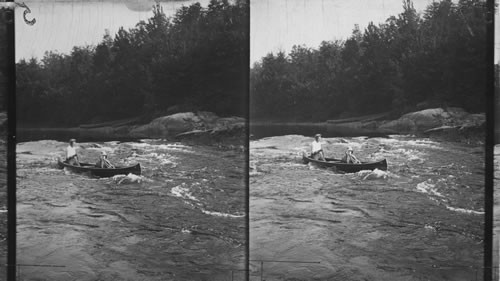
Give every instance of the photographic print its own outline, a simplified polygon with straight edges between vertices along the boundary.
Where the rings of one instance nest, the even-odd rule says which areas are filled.
[[[486,119],[485,115],[487,75],[486,46],[487,7],[485,1],[412,0],[396,1],[355,1],[251,0],[250,141],[249,217],[250,237],[249,270],[250,280],[483,280],[485,203],[484,174]]]
[[[16,10],[17,140],[17,280],[245,280],[247,264],[247,136],[249,36],[248,32],[249,8],[245,1],[208,0],[194,1],[63,1],[26,1],[32,13],[27,18],[37,20],[32,26],[23,23],[23,10]]]

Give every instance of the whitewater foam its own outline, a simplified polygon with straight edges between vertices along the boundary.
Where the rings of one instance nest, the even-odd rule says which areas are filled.
[[[358,172],[357,175],[364,180],[384,179],[388,179],[389,178],[389,174],[388,172],[377,169],[373,170],[363,170]]]
[[[194,196],[192,194],[186,186],[183,182],[183,184],[176,186],[171,189],[171,194],[177,197],[190,200],[199,202],[199,200]]]
[[[153,182],[152,180],[147,178],[143,176],[140,176],[130,173],[126,175],[116,175],[112,177],[112,179],[115,183],[119,184],[128,183],[134,183],[149,182]]]
[[[238,218],[245,217],[245,214],[240,214],[236,215],[224,213],[212,211],[209,211],[202,209],[202,212],[209,215],[221,217],[234,218]]]
[[[193,152],[190,146],[185,145],[177,143],[159,144],[154,144],[146,142],[138,142],[140,143],[134,142],[127,143],[127,144],[135,148],[141,148],[147,150],[171,150],[193,153]]]
[[[462,213],[471,214],[479,215],[483,215],[486,213],[483,211],[478,211],[467,209],[461,208],[457,208],[446,205],[446,208],[449,210]]]
[[[428,181],[422,182],[418,184],[417,183],[416,189],[421,192],[440,197],[444,198],[444,195],[437,191],[436,186],[435,184],[431,184],[429,180]]]

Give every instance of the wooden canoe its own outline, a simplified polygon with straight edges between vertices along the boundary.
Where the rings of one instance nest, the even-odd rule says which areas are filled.
[[[127,167],[105,168],[101,168],[95,167],[95,164],[85,163],[80,163],[80,166],[74,166],[60,160],[58,160],[58,164],[60,168],[67,168],[75,172],[84,173],[86,172],[98,177],[112,177],[116,175],[122,174],[126,175],[130,173],[137,175],[141,175],[141,168],[139,162],[138,164]]]
[[[373,170],[377,169],[382,170],[387,170],[387,163],[386,159],[374,162],[363,162],[360,164],[343,163],[340,159],[330,158],[325,158],[326,161],[315,160],[304,154],[303,156],[303,160],[305,164],[310,163],[314,163],[320,166],[330,168],[334,168],[339,171],[342,171],[348,173],[353,173],[358,172],[362,170]]]

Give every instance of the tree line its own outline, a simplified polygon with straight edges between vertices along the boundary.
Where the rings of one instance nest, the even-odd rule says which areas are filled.
[[[112,37],[107,31],[100,43],[95,46],[74,47],[69,55],[48,51],[41,60],[33,58],[16,63],[17,85],[17,122],[22,125],[68,126],[92,122],[99,122],[139,116],[154,117],[168,112],[206,110],[223,116],[228,115],[247,116],[247,110],[249,40],[248,35],[249,6],[246,1],[211,0],[206,8],[197,3],[180,8],[173,17],[167,18],[159,3],[153,7],[153,16],[146,21],[139,22],[135,27],[128,30],[122,28]]]
[[[389,17],[384,23],[378,24],[370,22],[363,32],[357,24],[350,37],[345,40],[323,41],[317,49],[304,46],[294,46],[288,54],[282,52],[270,53],[254,64],[250,72],[250,115],[252,119],[292,120],[297,121],[324,121],[328,119],[383,112],[402,113],[422,108],[438,106],[458,106],[473,112],[485,111],[487,72],[486,53],[488,49],[486,42],[487,8],[485,1],[473,0],[460,0],[455,3],[450,0],[444,0],[428,5],[423,13],[417,13],[411,0],[403,0],[401,14]]]

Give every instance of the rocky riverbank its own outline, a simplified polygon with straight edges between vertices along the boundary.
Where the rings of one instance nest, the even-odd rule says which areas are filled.
[[[484,143],[486,128],[486,118],[484,113],[478,114],[472,114],[467,112],[460,108],[432,108],[406,114],[396,119],[388,114],[370,115],[362,117],[339,120],[329,120],[325,122],[315,123],[298,123],[262,122],[251,122],[250,127],[250,133],[256,138],[281,135],[299,134],[306,135],[312,135],[316,133],[321,133],[325,136],[330,137],[351,137],[362,136],[377,137],[401,134],[409,134],[424,137],[430,137],[445,140],[451,140],[465,143],[480,144]]]
[[[460,108],[432,108],[406,114],[396,119],[387,114],[373,115],[362,117],[340,120],[329,120],[324,122],[306,123],[261,122],[253,120],[250,124],[251,137],[259,138],[269,136],[296,134],[311,135],[319,132],[329,137],[354,137],[359,136],[380,137],[398,134],[410,134],[423,137],[429,137],[466,143],[484,144],[486,125],[486,118],[484,113],[476,114],[469,113]],[[159,117],[145,124],[124,124],[123,122],[109,123],[98,126],[93,126],[89,124],[71,128],[18,128],[18,140],[52,139],[65,140],[69,138],[76,138],[87,141],[117,140],[115,139],[132,140],[149,138],[173,140],[191,143],[214,144],[219,146],[236,147],[245,146],[247,137],[247,119],[240,117],[220,117],[210,112],[184,112],[165,116]]]
[[[21,127],[17,129],[18,137],[19,141],[50,139],[65,140],[69,138],[75,138],[86,141],[121,140],[156,139],[162,139],[180,141],[190,143],[213,144],[220,146],[235,147],[240,147],[246,143],[246,119],[239,117],[221,117],[209,112],[183,112],[157,118],[146,124],[125,124],[119,122],[102,126],[91,126],[88,124],[77,127],[67,128],[29,128]]]
[[[391,130],[406,134],[410,133],[429,137],[433,137],[448,140],[457,140],[463,142],[480,144],[484,143],[486,128],[486,117],[484,113],[476,114],[471,114],[460,108],[433,108],[405,114],[396,120],[383,122],[379,124],[378,128],[387,130]]]

